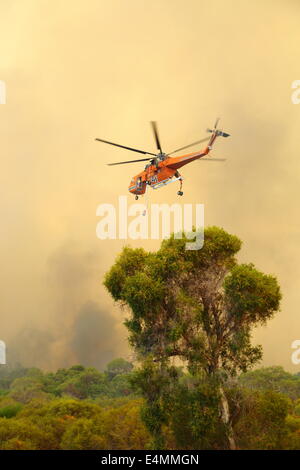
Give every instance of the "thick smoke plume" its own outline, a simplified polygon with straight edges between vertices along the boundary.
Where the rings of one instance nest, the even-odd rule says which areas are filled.
[[[176,184],[151,193],[151,203],[205,203],[205,225],[218,225],[243,239],[242,261],[253,262],[261,271],[277,274],[283,293],[282,312],[255,333],[255,340],[263,344],[265,365],[279,364],[297,372],[299,368],[291,364],[291,343],[300,336],[299,305],[300,254],[299,233],[300,144],[299,139],[300,105],[291,104],[292,82],[299,78],[300,48],[299,1],[249,0],[176,0],[130,1],[68,0],[52,2],[46,0],[4,1],[0,3],[0,80],[6,81],[7,103],[0,106],[1,171],[0,176],[1,199],[0,339],[7,343],[8,357],[50,369],[83,361],[101,366],[103,358],[127,354],[126,331],[122,325],[123,317],[102,286],[102,279],[124,244],[124,240],[96,240],[96,207],[102,203],[117,203],[118,196],[126,194],[131,177],[142,170],[140,164],[107,167],[105,163],[132,159],[134,154],[93,141],[97,137],[152,152],[155,148],[149,120],[158,120],[162,149],[168,152],[204,137],[206,128],[212,126],[217,116],[221,117],[220,124],[232,137],[216,141],[215,156],[228,158],[226,162],[196,162],[184,168],[184,197],[178,202]],[[157,242],[135,242],[146,248],[157,248]],[[88,349],[89,341],[95,350]]]

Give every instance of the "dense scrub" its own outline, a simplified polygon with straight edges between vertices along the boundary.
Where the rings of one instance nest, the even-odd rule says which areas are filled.
[[[144,402],[138,391],[138,373],[128,361],[118,359],[108,364],[104,372],[78,365],[52,373],[46,373],[34,368],[28,369],[21,367],[10,368],[4,365],[0,370],[0,449],[148,449],[151,445],[151,438],[141,416],[146,420]],[[300,376],[287,373],[280,367],[259,369],[240,376],[235,382],[229,383],[226,390],[232,413],[234,431],[238,447],[245,449],[300,449]],[[195,387],[195,378],[178,369],[178,385],[170,395],[169,410],[164,427],[166,447],[170,449],[183,449],[222,448],[222,439],[217,418],[218,408],[212,387],[204,381],[199,388],[200,376]]]

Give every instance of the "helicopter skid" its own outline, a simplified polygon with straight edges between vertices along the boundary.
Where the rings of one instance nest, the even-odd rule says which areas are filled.
[[[158,188],[162,187],[179,180],[183,181],[183,179],[181,176],[176,178],[168,178],[158,183],[153,184],[151,185],[152,189],[160,189]]]

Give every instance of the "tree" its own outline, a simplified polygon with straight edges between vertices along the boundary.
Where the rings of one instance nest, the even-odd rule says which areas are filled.
[[[15,379],[10,388],[10,396],[17,401],[24,404],[29,402],[34,399],[42,399],[46,400],[49,399],[49,395],[43,391],[43,385],[40,379],[33,376],[26,376]]]
[[[105,441],[103,437],[96,434],[95,429],[95,424],[94,420],[85,418],[80,418],[70,425],[67,429],[63,436],[61,443],[61,449],[70,450],[100,450],[105,448]]]
[[[274,366],[272,367],[266,367],[242,374],[239,378],[239,383],[248,388],[251,388],[257,390],[271,390],[283,393],[287,395],[292,399],[297,399],[300,395],[300,377],[296,374],[292,374],[286,371],[280,366]]]
[[[236,434],[238,437],[238,446],[244,449],[273,450],[283,449],[287,447],[286,443],[288,439],[288,427],[286,421],[290,401],[285,395],[268,390],[260,391],[244,390],[242,394],[242,399],[240,403],[240,415],[235,426]]]
[[[157,397],[151,387],[143,386],[139,383],[147,402],[149,416],[151,408],[157,420],[155,432],[155,446],[163,446],[164,406],[161,399],[165,394],[162,387],[173,387],[176,380],[170,366],[170,357],[178,357],[186,364],[191,374],[196,375],[203,371],[209,379],[218,383],[217,390],[220,408],[220,418],[225,429],[229,448],[235,448],[232,426],[228,403],[223,384],[227,377],[233,376],[241,371],[245,372],[262,357],[261,346],[251,346],[251,329],[259,324],[264,324],[278,310],[281,297],[280,290],[275,277],[261,273],[251,264],[237,264],[236,255],[241,247],[241,240],[218,227],[210,227],[205,230],[205,241],[202,250],[185,250],[186,238],[179,239],[174,236],[162,242],[160,249],[154,253],[139,249],[124,248],[115,263],[105,277],[104,284],[114,299],[129,308],[129,316],[125,323],[129,331],[129,340],[141,360],[150,357],[158,366],[155,375]],[[150,375],[144,378],[146,382],[152,381]]]
[[[126,374],[131,372],[133,368],[133,364],[127,361],[122,358],[118,358],[111,361],[107,364],[105,372],[110,379],[112,379],[116,376],[122,374]]]
[[[102,424],[102,434],[105,441],[105,449],[117,450],[146,449],[150,439],[150,436],[141,420],[140,413],[141,400],[132,400],[121,406],[114,408],[110,408],[103,413]]]
[[[14,418],[10,419],[4,418],[0,418],[0,449],[21,449],[25,448],[32,449],[42,449],[49,450],[53,449],[54,438],[51,433],[49,433],[44,429],[31,422],[30,420]]]
[[[93,368],[85,369],[78,375],[73,378],[71,378],[62,384],[60,388],[62,392],[80,399],[90,398],[94,398],[99,395],[105,394],[108,386],[106,382],[105,374],[99,372]]]

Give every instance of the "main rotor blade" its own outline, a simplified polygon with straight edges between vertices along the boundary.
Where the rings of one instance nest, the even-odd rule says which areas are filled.
[[[156,156],[156,154],[140,150],[126,146],[125,146],[108,141],[97,138],[94,140],[99,141],[105,143],[122,148],[136,152],[144,154],[148,154],[151,155]]]
[[[203,157],[205,158],[200,158],[199,161],[201,160],[210,161],[226,161],[226,159],[224,158],[212,158],[214,157],[210,158],[207,158]]]
[[[175,150],[170,153],[167,154],[170,155],[177,152],[185,149],[190,147],[201,143],[209,140],[210,138],[211,137],[207,137],[205,138],[200,140],[185,146]]]
[[[155,121],[151,121],[152,128],[154,135],[156,143],[157,149],[158,149],[160,153],[164,153],[162,151],[160,142],[157,127],[157,123]]]
[[[128,161],[125,161],[112,163],[106,164],[109,166],[119,165],[123,164],[139,162],[144,161],[149,161],[149,158],[143,158],[145,159],[140,159]]]

